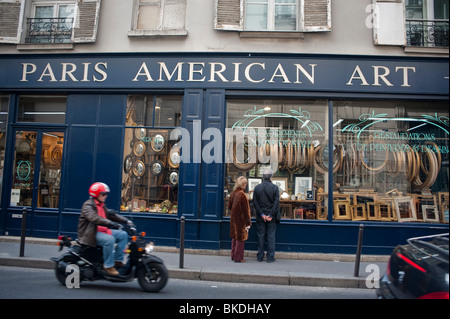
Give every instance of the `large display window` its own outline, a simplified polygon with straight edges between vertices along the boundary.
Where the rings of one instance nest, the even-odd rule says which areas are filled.
[[[342,221],[418,222],[448,223],[449,187],[449,171],[448,108],[444,102],[378,101],[329,101],[333,107],[333,123],[328,123],[328,100],[228,99],[227,106],[225,204],[237,178],[242,175],[248,178],[247,195],[251,203],[253,188],[262,181],[262,173],[266,167],[271,167],[275,173],[272,181],[280,187],[280,208],[283,219],[329,220],[328,212],[333,211],[332,219]],[[329,181],[333,185],[332,203],[328,202]],[[333,143],[329,143],[329,129],[333,129]],[[327,167],[332,153],[332,168]],[[328,175],[329,170],[333,172],[332,181]],[[329,144],[333,144],[333,150],[329,151]],[[225,216],[229,214],[225,205]]]
[[[447,103],[439,102],[381,101],[335,101],[333,105],[334,121],[334,143],[337,148],[342,148],[343,156],[340,164],[341,168],[334,173],[335,198],[334,203],[334,218],[345,220],[371,220],[375,221],[448,223],[449,183],[449,116]]]
[[[328,180],[327,166],[328,160],[328,125],[327,121],[328,107],[328,100],[294,100],[270,99],[235,100],[227,100],[226,160],[225,191],[225,203],[232,191],[237,178],[242,175],[248,178],[248,187],[246,191],[251,202],[254,187],[262,181],[262,173],[267,167],[271,167],[274,172],[273,181],[280,189],[280,205],[282,218],[289,219],[326,219],[325,206],[325,191]],[[229,215],[227,209],[225,204],[225,215]]]
[[[180,146],[177,140],[170,140],[170,134],[173,129],[178,126],[181,120],[182,96],[154,96],[130,95],[128,98],[124,146],[124,153],[122,177],[121,210],[128,211],[150,213],[160,213],[177,214],[178,204],[178,183],[180,156]]]

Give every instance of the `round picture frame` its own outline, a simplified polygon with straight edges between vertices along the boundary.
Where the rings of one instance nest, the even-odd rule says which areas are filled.
[[[158,160],[154,160],[150,165],[150,171],[154,176],[158,176],[162,174],[165,168],[163,163],[162,162]]]
[[[161,152],[164,149],[165,145],[165,139],[163,135],[159,133],[152,135],[150,146],[151,145],[152,150],[157,153]]]
[[[133,147],[133,152],[136,156],[140,157],[140,156],[144,155],[145,151],[146,148],[144,143],[140,141],[136,143],[135,143]]]
[[[124,162],[124,170],[125,174],[128,174],[133,166],[133,163],[132,156],[133,155],[129,154],[125,157]]]
[[[133,166],[133,172],[136,177],[140,177],[144,175],[145,173],[145,165],[142,161],[138,160],[140,161],[135,162]]]
[[[168,175],[168,183],[173,187],[178,185],[179,177],[178,171],[174,170],[172,171],[170,171]]]
[[[180,164],[181,159],[180,154],[180,148],[177,146],[173,146],[170,151],[168,159],[169,165],[172,168],[178,168]]]
[[[139,127],[140,128],[135,128],[134,131],[134,135],[138,141],[140,141],[146,136],[147,132],[145,128]]]

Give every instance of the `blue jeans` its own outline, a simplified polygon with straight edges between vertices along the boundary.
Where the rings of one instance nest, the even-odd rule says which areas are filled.
[[[124,256],[124,250],[128,243],[128,234],[122,230],[118,230],[112,229],[112,236],[105,233],[99,232],[96,233],[97,246],[98,245],[103,247],[103,253],[104,267],[109,268],[114,267],[114,262],[117,261],[123,262]],[[117,242],[117,248],[114,247]]]

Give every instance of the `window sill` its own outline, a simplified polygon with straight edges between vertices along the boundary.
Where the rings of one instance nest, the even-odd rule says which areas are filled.
[[[304,33],[302,32],[286,32],[266,31],[240,31],[239,34],[241,38],[271,38],[292,39],[303,39],[304,37]]]
[[[171,30],[132,30],[128,31],[128,36],[131,37],[148,37],[169,36],[187,36],[188,32],[184,29],[175,29]]]
[[[19,44],[17,45],[17,49],[18,51],[37,50],[73,50],[73,43],[66,43],[62,44]]]
[[[405,47],[404,48],[404,52],[407,53],[414,53],[433,54],[437,54],[449,56],[449,48],[444,48],[424,47],[419,47],[411,46],[407,46]]]

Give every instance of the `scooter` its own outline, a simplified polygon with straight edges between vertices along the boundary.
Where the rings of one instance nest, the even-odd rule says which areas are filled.
[[[157,292],[161,290],[166,286],[169,277],[168,271],[163,262],[163,260],[151,254],[154,248],[153,242],[148,242],[144,239],[145,233],[137,234],[135,227],[123,226],[123,230],[127,232],[130,237],[130,241],[127,249],[128,259],[125,265],[117,269],[120,275],[116,276],[110,276],[103,268],[102,246],[94,247],[83,245],[73,241],[68,236],[59,236],[58,241],[59,251],[68,246],[68,251],[58,257],[50,258],[56,263],[55,268],[56,279],[63,285],[67,285],[68,276],[73,276],[74,271],[79,271],[78,275],[79,281],[86,281],[107,280],[113,282],[129,282],[137,278],[140,286],[145,292]]]

